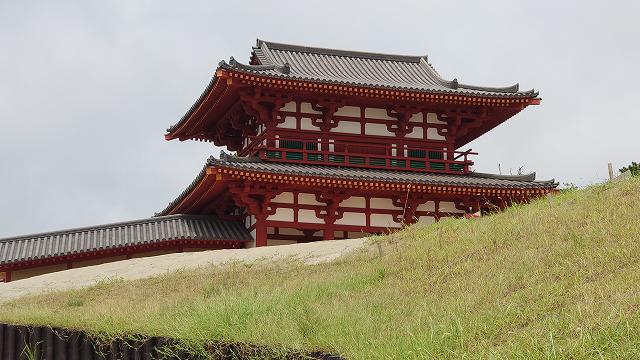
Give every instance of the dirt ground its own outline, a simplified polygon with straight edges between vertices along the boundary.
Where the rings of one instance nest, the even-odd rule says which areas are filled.
[[[288,258],[298,259],[309,264],[314,264],[331,261],[347,253],[366,246],[366,238],[328,241],[245,249],[214,250],[210,251],[187,253],[179,253],[150,257],[133,259],[51,273],[8,283],[0,283],[0,303],[29,294],[40,293],[55,290],[64,290],[89,286],[99,281],[117,278],[131,280],[149,277],[181,269],[195,268],[210,265],[219,265],[235,261],[246,262],[252,262],[257,260],[266,261]]]

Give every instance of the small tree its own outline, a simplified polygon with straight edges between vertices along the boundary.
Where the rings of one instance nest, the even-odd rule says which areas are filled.
[[[620,169],[619,170],[620,173],[623,173],[628,170],[630,171],[632,176],[640,176],[640,163],[632,162],[631,165],[629,165]]]

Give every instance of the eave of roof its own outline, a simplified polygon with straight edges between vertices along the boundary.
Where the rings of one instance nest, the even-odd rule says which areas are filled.
[[[242,223],[231,221],[225,221],[212,216],[187,215],[179,214],[131,221],[76,228],[50,232],[10,237],[0,239],[0,266],[28,261],[111,250],[122,249],[132,247],[158,245],[167,242],[179,240],[192,240],[212,242],[245,242],[250,241],[251,237]]]
[[[269,181],[274,178],[287,177],[301,177],[296,181],[300,183],[317,182],[319,187],[329,180],[345,180],[359,182],[368,182],[391,185],[387,190],[399,188],[395,185],[400,184],[400,188],[407,185],[446,187],[453,191],[458,188],[463,192],[475,191],[479,194],[484,193],[497,195],[503,190],[509,193],[543,193],[555,189],[559,184],[553,180],[539,181],[535,180],[535,173],[515,176],[479,173],[473,173],[466,175],[457,175],[437,173],[425,173],[330,166],[322,166],[288,163],[266,162],[256,158],[239,157],[223,154],[220,159],[210,157],[199,174],[185,190],[164,209],[156,215],[164,215],[170,214],[177,208],[182,209],[185,199],[190,196],[206,181],[210,180],[215,184],[216,180],[211,180],[215,173],[219,176],[229,174],[233,178],[237,178],[238,172],[243,173],[246,178],[255,181]]]
[[[268,84],[273,80],[299,81],[310,89],[323,90],[318,85],[337,85],[350,87],[349,93],[353,90],[359,90],[354,94],[363,95],[372,95],[380,91],[385,92],[404,91],[410,100],[461,103],[476,105],[502,106],[511,104],[514,100],[523,106],[540,103],[536,90],[519,91],[519,84],[505,87],[488,87],[462,84],[456,79],[450,81],[442,78],[428,62],[426,56],[410,56],[372,53],[311,47],[277,43],[258,40],[252,58],[256,58],[259,64],[241,64],[232,58],[229,62],[221,61],[215,74],[222,74],[226,77],[243,74],[264,78],[263,83]],[[211,94],[215,86],[220,83],[220,77],[215,75],[196,102],[178,122],[168,128],[165,136],[168,140],[183,136],[178,134],[180,130],[197,111]],[[398,94],[391,94],[393,99],[398,98]],[[452,98],[452,96],[462,96],[462,98]],[[313,57],[307,60],[309,53]],[[343,59],[350,59],[352,64]]]

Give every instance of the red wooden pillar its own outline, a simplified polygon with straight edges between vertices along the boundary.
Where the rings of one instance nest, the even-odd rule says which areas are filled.
[[[325,228],[324,226],[323,233],[323,240],[333,240],[335,239],[335,235],[334,224],[332,223],[325,223]],[[327,221],[327,218],[325,218],[325,222]]]
[[[5,273],[5,275],[4,282],[8,283],[9,282],[12,280],[12,272],[8,270]]]
[[[335,240],[335,221],[342,218],[343,214],[343,211],[339,211],[339,204],[344,200],[350,196],[343,191],[324,190],[315,193],[316,199],[319,202],[326,203],[325,212],[323,215],[320,211],[316,210],[316,216],[323,219],[325,224],[323,231],[323,240]]]
[[[267,246],[268,242],[267,235],[266,216],[256,216],[255,233],[255,243],[256,247]]]

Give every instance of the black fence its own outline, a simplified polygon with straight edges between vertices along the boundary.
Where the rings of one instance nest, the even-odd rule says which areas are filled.
[[[0,324],[0,360],[140,360],[181,360],[204,359],[240,359],[273,358],[339,360],[343,358],[322,352],[316,352],[308,354],[292,353],[287,354],[277,353],[266,348],[241,344],[233,344],[211,343],[206,355],[198,356],[190,355],[182,350],[174,340],[160,337],[153,337],[147,338],[132,336],[122,339],[117,339],[107,343],[95,339],[80,331],[47,327],[35,327],[4,324]]]

